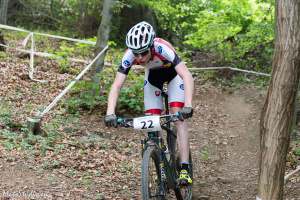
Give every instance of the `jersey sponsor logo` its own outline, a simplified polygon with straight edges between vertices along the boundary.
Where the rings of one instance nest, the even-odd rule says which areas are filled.
[[[130,62],[128,60],[124,60],[123,63],[124,66],[128,68],[130,66]]]
[[[155,91],[155,95],[158,96],[160,96],[161,92],[159,91]]]
[[[162,54],[163,50],[162,46],[158,46],[158,51],[161,55]]]
[[[148,82],[146,81],[148,80],[144,80],[144,86],[146,86]]]
[[[170,67],[171,67],[171,63],[166,63],[162,65],[164,66],[163,67],[167,68]]]
[[[184,90],[184,84],[182,84],[178,87],[180,87],[180,89]]]

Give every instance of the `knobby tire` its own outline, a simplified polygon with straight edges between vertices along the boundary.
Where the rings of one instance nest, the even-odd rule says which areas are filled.
[[[163,200],[164,198],[165,197],[159,196],[158,197],[159,192],[160,178],[159,157],[159,152],[158,152],[156,147],[154,146],[150,146],[143,152],[142,169],[141,187],[142,195],[142,199],[145,200],[153,199],[158,200]],[[152,172],[149,167],[152,161],[154,164],[155,170],[155,174],[149,174]],[[151,178],[156,178],[156,182],[152,186],[150,182]],[[149,187],[154,187],[154,190]],[[152,177],[152,175],[156,176],[157,177]]]
[[[180,172],[180,158],[177,146],[177,138],[172,134],[168,134],[167,137],[168,148],[170,152],[171,164],[172,167],[176,168],[178,175]],[[192,200],[192,186],[187,186],[187,188],[188,194],[183,196],[180,188],[175,188],[174,190],[177,200],[182,200],[180,199],[187,200]],[[190,164],[189,173],[192,179],[193,179],[193,167],[192,160],[191,151],[189,151],[189,162]],[[177,135],[176,133],[176,129],[177,128],[173,127],[173,131],[175,135]]]

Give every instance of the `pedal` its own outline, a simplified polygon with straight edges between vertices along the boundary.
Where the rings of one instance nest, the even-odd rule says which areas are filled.
[[[180,187],[184,187],[189,185],[187,180],[179,180],[178,183],[179,188]]]

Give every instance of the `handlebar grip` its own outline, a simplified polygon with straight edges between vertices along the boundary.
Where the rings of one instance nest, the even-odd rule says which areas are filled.
[[[179,111],[175,113],[176,118],[177,117],[181,116],[181,115],[180,111]]]
[[[175,113],[176,117],[181,121],[184,121],[184,118],[181,112],[179,111]]]
[[[122,124],[124,121],[124,119],[119,117],[117,119],[117,123],[120,124]]]

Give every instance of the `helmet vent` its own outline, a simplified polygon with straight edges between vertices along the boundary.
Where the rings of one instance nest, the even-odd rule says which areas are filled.
[[[137,46],[138,42],[137,43],[137,38],[134,38],[134,45]]]
[[[142,52],[148,49],[153,43],[153,41],[155,37],[155,33],[153,27],[148,23],[144,21],[142,22],[141,22],[132,27],[128,32],[126,38],[126,44],[128,48],[136,52]]]

